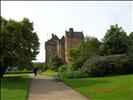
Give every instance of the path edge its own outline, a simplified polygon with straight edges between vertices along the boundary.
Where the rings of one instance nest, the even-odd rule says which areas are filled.
[[[70,85],[66,83],[61,79],[60,80],[61,82],[73,89],[77,92],[83,96],[84,96],[90,100],[93,100],[91,97],[87,96],[79,91],[75,88],[70,86]]]

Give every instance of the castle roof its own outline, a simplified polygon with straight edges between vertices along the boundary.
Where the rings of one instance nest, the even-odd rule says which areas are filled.
[[[73,28],[69,28],[69,31],[65,31],[65,36],[67,37],[80,38],[84,38],[83,32],[74,32]],[[44,43],[46,44],[44,45],[56,45],[56,42],[63,42],[65,37],[64,36],[60,39],[54,34],[52,34],[52,38]]]
[[[65,33],[67,37],[71,37],[80,38],[84,38],[83,32],[74,32],[66,31],[66,33]]]
[[[60,40],[59,39],[56,35],[52,34],[52,38],[44,43],[46,44],[44,45],[56,45],[56,41]]]
[[[52,34],[52,36],[51,40],[58,40],[59,39],[56,35]]]
[[[52,40],[49,40],[45,42],[45,45],[52,45],[50,46],[54,45],[52,46],[56,45],[56,42]]]

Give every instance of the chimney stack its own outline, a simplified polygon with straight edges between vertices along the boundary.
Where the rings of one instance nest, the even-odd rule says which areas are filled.
[[[52,39],[54,37],[54,33],[52,33]]]
[[[69,32],[72,33],[73,33],[73,28],[69,28]]]

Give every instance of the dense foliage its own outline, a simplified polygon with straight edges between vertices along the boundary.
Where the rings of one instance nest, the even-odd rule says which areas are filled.
[[[0,45],[1,43],[0,50],[0,56],[1,54],[0,61],[0,77],[2,77],[5,72],[8,66],[9,67],[20,67],[31,66],[32,64],[32,60],[35,60],[36,55],[39,53],[39,42],[38,37],[36,33],[35,31],[34,33],[33,23],[28,20],[30,19],[25,18],[21,21],[17,21],[10,19],[11,20],[7,20],[2,17],[1,18],[1,23],[0,21],[1,27],[1,34]]]
[[[66,71],[62,73],[60,73],[60,77],[63,78],[87,78],[89,75],[83,70],[78,70],[74,71],[70,71],[72,72]]]
[[[125,54],[121,54],[123,55],[118,55],[102,56],[95,56],[85,62],[83,66],[82,65],[82,70],[84,70],[91,76],[101,76],[112,75],[125,74],[129,74],[133,73],[133,66],[132,66],[128,56]]]
[[[34,67],[35,67],[42,71],[44,70],[44,63],[40,62],[35,62],[33,63]]]
[[[67,63],[66,65],[63,65],[58,68],[58,72],[61,73],[65,72],[66,70],[67,72],[68,67]]]
[[[112,25],[107,31],[104,37],[102,42],[100,42],[97,38],[93,37],[87,37],[85,41],[86,42],[84,42],[73,48],[68,49],[68,56],[67,54],[68,60],[68,64],[59,68],[59,72],[60,72],[62,77],[73,78],[79,78],[91,76],[102,76],[111,75],[124,74],[128,74],[133,73],[133,32],[130,33],[129,36],[124,31],[122,28],[123,27],[118,27],[118,25]]]
[[[127,53],[128,47],[132,44],[129,42],[131,42],[125,31],[121,28],[123,27],[118,27],[118,25],[112,25],[109,30],[108,29],[103,39],[103,43],[101,47],[102,54],[105,55],[111,55],[120,54]]]
[[[58,71],[58,68],[63,64],[60,58],[56,55],[52,56],[51,55],[49,62],[48,67],[49,65],[49,69],[56,71]]]
[[[129,36],[130,37],[131,45],[129,46],[128,53],[129,58],[130,56],[130,60],[132,63],[132,67],[133,65],[133,32],[131,32]]]
[[[74,48],[68,49],[68,56],[67,54],[69,63],[72,63],[73,69],[76,70],[79,68],[81,68],[81,67],[86,60],[91,57],[98,54],[99,52],[99,48],[101,44],[99,40],[97,38],[93,37],[86,37],[86,41],[80,44]]]

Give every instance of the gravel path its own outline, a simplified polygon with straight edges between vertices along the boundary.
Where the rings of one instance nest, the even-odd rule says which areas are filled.
[[[32,77],[32,81],[31,86],[29,91],[28,100],[89,100],[88,98],[77,92],[73,89],[64,84],[65,83],[53,81],[52,77],[42,76],[38,75],[40,76],[34,77],[33,75],[29,75]]]

